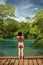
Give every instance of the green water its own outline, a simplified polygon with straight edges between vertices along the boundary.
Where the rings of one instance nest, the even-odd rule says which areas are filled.
[[[18,44],[17,40],[11,39],[5,39],[3,43],[0,43],[0,56],[17,56],[18,55],[18,51],[17,44]],[[32,47],[32,43],[36,40],[32,39],[26,39],[28,40],[24,40],[24,56],[31,56],[35,55],[33,56],[43,55],[43,49],[39,48]]]

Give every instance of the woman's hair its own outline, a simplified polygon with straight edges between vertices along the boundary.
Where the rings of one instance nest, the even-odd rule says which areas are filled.
[[[20,32],[19,31],[18,36],[22,36],[22,32]]]

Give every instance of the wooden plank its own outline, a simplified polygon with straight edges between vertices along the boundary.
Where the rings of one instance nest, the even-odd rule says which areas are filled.
[[[2,59],[1,61],[0,59],[0,65],[3,65],[5,63],[6,59]]]
[[[17,58],[14,64],[15,65],[19,65],[19,60]]]
[[[42,59],[43,59],[43,56],[26,56],[23,58],[28,59],[39,59],[37,58]]]
[[[5,58],[2,62],[3,65],[6,61],[6,60]]]
[[[0,65],[3,65],[1,62]]]
[[[4,65],[8,65],[9,64],[11,59],[7,59],[7,60],[4,64]]]
[[[28,65],[28,59],[24,59],[24,65]]]
[[[38,63],[38,65],[43,65],[42,61],[40,60],[42,59],[37,59]]]
[[[4,65],[2,63],[3,60],[1,58],[0,63],[0,65]]]
[[[33,59],[31,58],[36,59],[34,58],[39,59],[37,58],[41,59],[42,58],[43,60],[43,56],[26,56],[23,58],[27,59],[25,58],[29,59],[27,58]],[[0,55],[0,59],[3,58],[9,58],[7,59],[11,58],[15,58],[18,59],[18,56],[5,56],[1,57]]]
[[[9,64],[10,65],[14,65],[15,61],[15,59],[11,59],[11,60]]]
[[[1,64],[3,60],[1,58],[0,62]]]
[[[19,61],[18,57],[13,57],[15,58],[11,57],[1,57],[0,60],[0,65],[43,65],[43,56],[25,56],[24,59],[24,61],[21,60]],[[28,58],[27,59],[27,57],[28,57]]]
[[[2,58],[6,59],[7,57],[7,59],[14,58],[18,59],[18,56],[0,56],[0,59],[4,59]]]
[[[42,58],[42,62],[43,64],[43,60]]]
[[[33,62],[30,58],[29,61],[29,65],[33,65]]]
[[[23,59],[20,59],[19,65],[23,65],[24,61]]]
[[[34,65],[38,65],[37,60],[35,59],[33,59],[33,63]]]

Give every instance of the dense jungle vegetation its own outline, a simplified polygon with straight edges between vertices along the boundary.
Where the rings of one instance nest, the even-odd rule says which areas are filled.
[[[10,17],[17,17],[15,16],[15,8],[12,6],[7,4],[5,5],[0,4],[0,42],[3,41],[5,38],[16,38],[19,31],[22,31],[24,33],[24,36],[25,38],[28,38],[28,39],[31,38],[31,39],[36,39],[36,41],[33,43],[33,46],[40,46],[43,47],[43,9],[42,10],[39,10],[36,12],[35,16],[32,18],[31,22],[29,22],[29,19],[31,19],[31,17],[28,16],[26,17],[27,21],[26,22],[22,21],[22,22],[20,22],[14,19],[12,19]],[[11,16],[9,17],[9,16]],[[9,18],[8,17],[9,17]]]

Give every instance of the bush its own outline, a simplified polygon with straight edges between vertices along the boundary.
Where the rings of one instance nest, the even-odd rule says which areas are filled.
[[[4,38],[0,37],[0,42],[4,41]]]
[[[39,47],[43,47],[43,39],[39,39],[41,40],[36,40],[33,44],[33,46]]]

